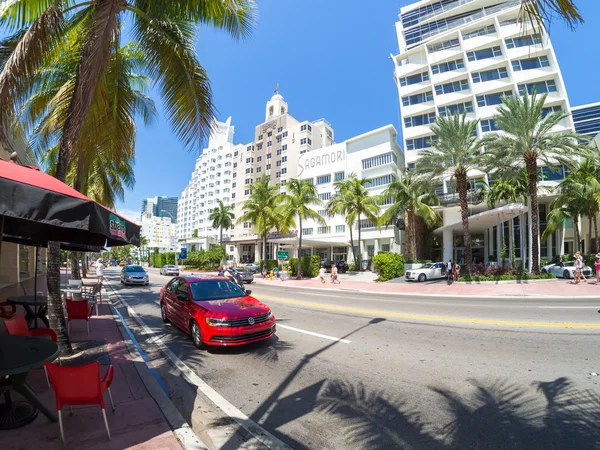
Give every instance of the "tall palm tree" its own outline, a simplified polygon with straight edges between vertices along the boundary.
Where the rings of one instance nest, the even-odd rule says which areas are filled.
[[[140,243],[139,247],[140,249],[142,261],[144,258],[145,252],[147,255],[147,247],[149,243],[149,242],[146,236],[141,235],[140,238]]]
[[[222,247],[223,243],[223,229],[230,229],[233,223],[235,216],[233,212],[234,205],[225,205],[221,200],[217,200],[217,205],[212,211],[208,218],[208,219],[212,221],[212,227],[220,229],[219,243]]]
[[[358,261],[358,254],[354,250],[353,228],[356,220],[356,216],[353,212],[352,205],[350,201],[351,197],[349,194],[351,181],[350,177],[345,179],[334,182],[334,185],[335,192],[328,202],[326,207],[329,217],[333,217],[336,215],[340,215],[345,216],[345,222],[349,229],[351,245],[353,251],[354,263],[357,268],[359,268]]]
[[[416,226],[415,217],[422,217],[427,226],[432,226],[441,220],[440,216],[433,207],[439,205],[439,198],[431,191],[431,184],[424,178],[410,171],[400,180],[393,181],[382,194],[382,198],[390,198],[393,203],[382,215],[380,219],[381,224],[386,225],[393,224],[400,217],[404,217],[406,237],[406,256],[407,260],[417,259],[416,240]]]
[[[318,197],[317,191],[316,187],[312,184],[312,180],[291,179],[286,185],[286,193],[282,194],[282,204],[287,215],[298,219],[299,241],[298,254],[299,268],[297,276],[298,280],[302,278],[301,270],[302,246],[302,239],[303,221],[312,220],[320,224],[325,225],[326,223],[322,216],[310,207],[313,206],[320,206],[324,204]]]
[[[467,196],[468,188],[468,173],[480,167],[481,141],[477,136],[476,131],[478,121],[467,120],[466,111],[461,115],[457,112],[453,115],[438,117],[431,128],[435,136],[431,143],[431,147],[422,150],[418,168],[419,173],[434,179],[440,179],[444,177],[452,177],[456,182],[460,204],[464,240],[466,272],[470,275],[472,262],[471,235],[469,225],[469,208]]]
[[[539,174],[538,162],[549,167],[560,165],[572,166],[576,155],[586,157],[590,152],[590,148],[579,144],[577,140],[584,140],[588,138],[569,131],[552,131],[558,124],[570,114],[566,111],[552,112],[544,116],[544,105],[547,95],[538,96],[534,91],[531,96],[526,90],[523,95],[502,98],[503,103],[498,109],[494,119],[497,126],[503,132],[488,136],[484,142],[488,151],[486,162],[488,166],[496,168],[518,170],[525,167],[528,178],[528,193],[530,200],[532,238],[531,242],[532,258],[532,271],[539,274],[539,228],[538,191],[537,186]]]
[[[243,214],[238,218],[237,223],[249,222],[252,223],[262,241],[262,259],[266,261],[266,242],[268,232],[275,227],[278,219],[282,217],[282,197],[278,190],[277,186],[271,184],[270,177],[264,175],[249,186],[251,192],[249,198],[242,203]]]
[[[581,163],[573,173],[579,185],[579,192],[585,204],[589,227],[590,239],[593,243],[590,247],[592,253],[598,252],[598,236],[597,215],[600,210],[600,159],[597,153],[593,157],[589,157]],[[594,231],[594,238],[592,241],[592,228]]]
[[[537,28],[541,29],[546,27],[546,23],[550,23],[554,17],[557,17],[565,22],[572,29],[577,25],[584,21],[576,5],[574,0],[524,0],[521,4],[521,16]]]

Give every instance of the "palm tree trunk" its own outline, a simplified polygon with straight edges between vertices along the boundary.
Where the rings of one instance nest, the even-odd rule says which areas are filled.
[[[456,174],[456,178],[461,208],[461,215],[463,230],[465,253],[465,267],[467,276],[471,274],[472,255],[471,244],[471,235],[469,227],[469,214],[467,196],[467,176],[466,171]]]
[[[264,264],[265,268],[267,266],[266,251],[266,231],[263,235],[263,246],[262,257]]]
[[[416,235],[417,235],[416,230],[416,215],[414,209],[412,209],[410,213],[410,221],[411,219],[410,228],[411,228],[412,250],[413,259],[419,259],[419,255],[418,253]]]
[[[358,270],[357,264],[357,256],[355,253],[355,249],[353,237],[353,224],[349,223],[348,224],[350,232],[351,248],[352,253],[354,261],[354,265],[357,267],[356,270]]]
[[[360,271],[362,270],[362,260],[361,241],[361,220],[360,218],[361,216],[359,212],[358,217],[358,265],[357,270]]]
[[[531,222],[532,238],[530,243],[531,247],[532,261],[532,272],[535,274],[539,274],[539,216],[537,190],[537,181],[538,177],[537,162],[536,154],[532,156],[526,156],[525,161],[527,170],[529,189],[531,216]]]
[[[406,260],[412,260],[416,258],[413,252],[413,237],[412,233],[411,220],[410,215],[408,207],[404,212],[404,217],[403,217],[405,225],[405,240]]]
[[[60,289],[60,243],[56,242],[48,242],[47,255],[47,281],[49,298],[48,299],[48,318],[52,329],[57,333],[59,346],[63,355],[67,355],[72,353],[72,348],[67,331]]]
[[[592,253],[593,252],[592,245],[592,217],[593,213],[589,211],[588,212],[588,224],[589,236],[589,240],[588,249],[589,249],[588,253]]]
[[[70,251],[71,269],[71,275],[72,279],[76,280],[80,280],[81,278],[80,274],[79,269],[78,257],[77,252],[72,251],[71,253]]]
[[[579,216],[577,215],[576,214],[573,220],[574,222],[575,243],[574,241],[574,252],[580,251],[580,244],[581,240],[579,230]]]
[[[593,215],[594,231],[594,248],[593,252],[596,253],[598,252],[598,231],[597,218],[596,214]]]
[[[82,272],[81,274],[82,278],[87,278],[87,258],[85,253],[83,252],[79,252],[79,256],[82,261]]]
[[[302,230],[302,218],[299,214],[299,234],[298,255],[298,264],[297,279],[300,280],[302,279],[301,273],[302,251],[302,239],[303,235]]]

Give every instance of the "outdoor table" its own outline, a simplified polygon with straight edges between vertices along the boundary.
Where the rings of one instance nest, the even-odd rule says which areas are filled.
[[[0,391],[4,392],[5,403],[0,405],[0,429],[11,429],[23,426],[33,421],[40,410],[51,422],[56,422],[57,418],[39,399],[31,388],[26,382],[26,377],[31,370],[43,368],[43,361],[53,361],[59,356],[60,350],[58,345],[51,340],[38,337],[5,335],[0,337]],[[25,398],[28,402],[12,401],[10,390],[16,391]]]
[[[26,311],[26,320],[30,329],[38,326],[37,319],[40,318],[49,329],[49,322],[47,316],[47,306],[48,300],[47,296],[39,295],[35,297],[31,295],[29,296],[16,296],[7,298],[8,302],[18,305],[22,305]]]

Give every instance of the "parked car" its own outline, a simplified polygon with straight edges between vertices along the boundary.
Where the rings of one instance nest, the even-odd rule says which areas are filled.
[[[238,281],[241,284],[245,283],[250,284],[254,281],[254,275],[251,271],[234,268],[229,269],[233,272],[234,276]],[[223,271],[220,271],[218,275],[222,276],[224,275]]]
[[[446,277],[446,265],[442,262],[438,262],[434,263],[427,263],[416,269],[411,269],[405,272],[405,276],[406,280],[416,280],[420,282],[433,279],[438,279]]]
[[[160,270],[160,274],[163,275],[174,276],[178,276],[179,274],[179,269],[174,265],[164,265]]]
[[[126,261],[122,260],[119,262],[119,266],[123,267],[127,265]]]
[[[561,278],[569,279],[574,278],[575,266],[573,260],[568,262],[561,262],[554,264],[550,264],[542,267],[542,273],[549,273]],[[587,277],[592,275],[592,269],[588,266],[584,266],[582,271],[583,275]]]
[[[258,264],[252,263],[247,263],[242,266],[242,268],[249,271],[253,273],[256,273],[260,271],[260,267]]]
[[[160,296],[161,315],[164,322],[170,322],[191,336],[194,344],[197,348],[203,349],[209,346],[236,346],[268,339],[276,333],[275,318],[269,307],[249,295],[251,291],[245,292],[230,280],[223,277],[211,278],[199,278],[191,276],[174,277],[161,291]]]
[[[321,264],[323,265],[323,266],[326,270],[326,272],[331,272],[332,265],[334,264],[337,266],[339,274],[340,273],[345,273],[347,272],[349,268],[348,264],[344,261],[337,261],[333,262],[331,261],[327,261]]]
[[[122,268],[120,276],[120,280],[122,284],[128,285],[133,284],[138,284],[149,285],[149,277],[144,268],[138,265],[127,265]]]

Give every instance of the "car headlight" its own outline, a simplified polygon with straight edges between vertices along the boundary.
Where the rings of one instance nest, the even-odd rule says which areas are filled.
[[[269,311],[267,314],[267,320],[270,320],[271,319],[273,314],[272,315],[272,311]]]
[[[213,318],[208,317],[204,320],[206,320],[206,324],[210,326],[229,326],[226,319],[223,319]]]

